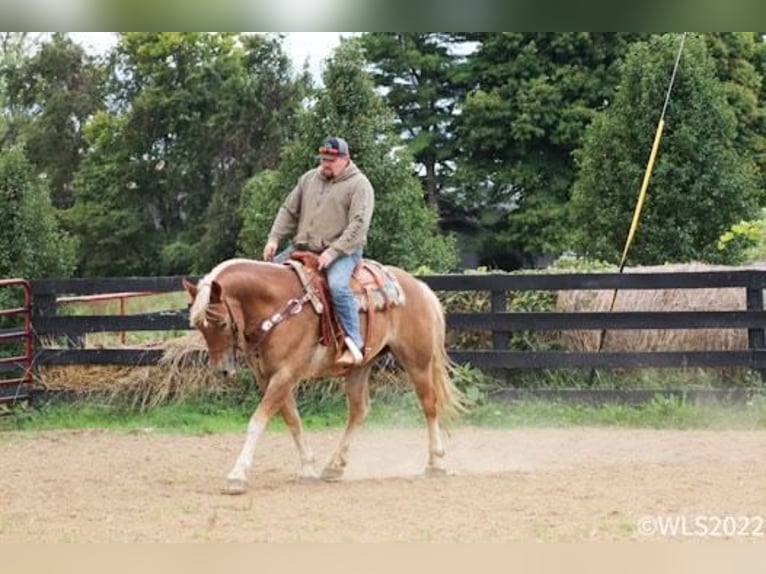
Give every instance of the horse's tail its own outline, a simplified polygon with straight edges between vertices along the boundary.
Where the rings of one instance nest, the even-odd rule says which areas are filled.
[[[431,305],[433,311],[435,324],[434,333],[432,340],[432,379],[436,396],[436,405],[439,416],[447,418],[454,417],[466,411],[470,402],[464,393],[457,388],[452,380],[452,375],[456,366],[447,355],[445,338],[446,334],[446,323],[444,311],[441,303],[437,296],[424,282],[420,283],[426,295],[426,299]]]

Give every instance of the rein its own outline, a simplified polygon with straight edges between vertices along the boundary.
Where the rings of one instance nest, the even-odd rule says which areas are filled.
[[[245,354],[241,348],[239,344],[239,328],[226,298],[223,296],[222,301],[226,308],[229,319],[230,326],[233,343],[233,352],[235,360],[236,360],[237,351],[244,355]]]

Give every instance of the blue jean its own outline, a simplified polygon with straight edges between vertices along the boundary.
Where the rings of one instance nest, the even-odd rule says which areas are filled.
[[[359,315],[355,298],[350,287],[350,280],[355,267],[362,257],[362,247],[347,255],[342,254],[334,260],[326,270],[328,285],[333,305],[339,320],[347,336],[363,351],[363,341],[360,330]],[[274,257],[274,263],[283,263],[295,249],[292,244]]]

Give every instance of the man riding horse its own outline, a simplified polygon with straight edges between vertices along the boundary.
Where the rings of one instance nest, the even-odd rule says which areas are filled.
[[[327,279],[333,305],[344,332],[346,349],[337,362],[342,365],[358,365],[362,363],[364,347],[356,302],[349,285],[354,269],[361,260],[374,207],[374,190],[369,180],[351,160],[347,141],[339,137],[328,137],[319,149],[319,165],[302,175],[281,206],[272,226],[263,253],[264,261],[284,262],[295,250],[308,251],[319,254],[319,269],[326,269]],[[275,256],[280,242],[294,233],[294,237],[288,247]]]

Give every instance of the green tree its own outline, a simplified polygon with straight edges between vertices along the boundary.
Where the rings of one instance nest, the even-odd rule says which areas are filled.
[[[472,79],[472,87],[462,107],[457,132],[460,153],[458,157],[458,185],[460,192],[454,201],[462,203],[464,212],[475,221],[483,263],[508,268],[530,265],[540,254],[559,253],[566,246],[570,232],[568,206],[575,170],[572,152],[580,146],[585,128],[596,114],[611,103],[617,76],[617,64],[637,34],[571,32],[567,33],[493,33],[472,35],[468,38],[479,42],[479,47],[468,60],[461,74]]]
[[[667,113],[665,129],[637,233],[628,257],[630,264],[651,264],[697,260],[714,262],[724,259],[716,247],[718,238],[734,224],[755,214],[757,196],[752,159],[736,146],[737,128],[736,115],[726,100],[726,89],[715,76],[715,65],[701,37],[692,35],[687,38]],[[612,262],[620,260],[679,45],[679,35],[662,35],[632,46],[621,72],[621,79],[613,105],[597,117],[587,131],[583,148],[576,154],[579,170],[572,198],[573,244],[578,253]]]
[[[124,144],[127,118],[104,112],[96,114],[85,130],[85,139],[88,146],[75,179],[75,203],[63,215],[68,229],[79,238],[79,274],[87,276],[106,276],[151,275],[160,260],[162,237],[153,221],[153,205],[137,200],[135,179],[141,172],[139,163],[131,155],[131,150]]]
[[[82,129],[94,112],[103,107],[102,80],[104,69],[95,59],[86,55],[84,50],[63,33],[54,33],[49,41],[42,43],[34,54],[7,70],[8,98],[12,105],[28,118],[20,138],[25,142],[26,155],[37,171],[49,181],[53,203],[57,208],[69,207],[73,199],[72,186],[73,175],[77,170],[83,145]]]
[[[0,151],[10,148],[18,143],[19,134],[27,118],[18,102],[14,100],[9,93],[9,83],[13,82],[17,71],[32,54],[38,39],[27,32],[0,32],[0,111]]]
[[[422,264],[436,270],[448,269],[455,264],[454,241],[437,233],[437,212],[425,203],[419,180],[411,173],[412,156],[397,144],[393,115],[376,93],[368,73],[364,69],[365,62],[361,46],[357,40],[347,40],[338,48],[328,62],[323,75],[324,90],[318,94],[315,105],[302,115],[297,138],[285,147],[282,161],[277,172],[261,174],[249,182],[242,206],[243,227],[240,238],[242,254],[259,257],[269,229],[280,204],[302,173],[316,165],[317,146],[327,136],[333,134],[341,135],[348,140],[353,160],[367,176],[375,189],[376,203],[365,256],[413,270]]]
[[[108,275],[189,273],[201,271],[234,254],[241,223],[238,214],[242,184],[258,170],[276,166],[284,140],[290,136],[306,81],[292,78],[279,36],[202,33],[123,33],[114,52],[114,105],[89,131],[89,150],[77,181],[76,203],[67,220],[87,240],[81,243],[82,273]]]
[[[766,206],[766,110],[763,97],[766,93],[765,69],[760,65],[766,58],[766,44],[762,35],[751,32],[726,32],[724,33],[706,33],[702,35],[706,42],[709,52],[715,63],[717,76],[723,84],[727,102],[731,105],[735,113],[737,121],[735,144],[739,152],[753,157],[756,167],[756,176],[760,193],[759,203]]]
[[[28,279],[47,277],[66,277],[71,275],[75,266],[76,246],[74,240],[60,229],[51,202],[47,186],[36,177],[33,168],[27,160],[21,148],[17,146],[0,153],[0,250],[0,277],[22,277]]]

